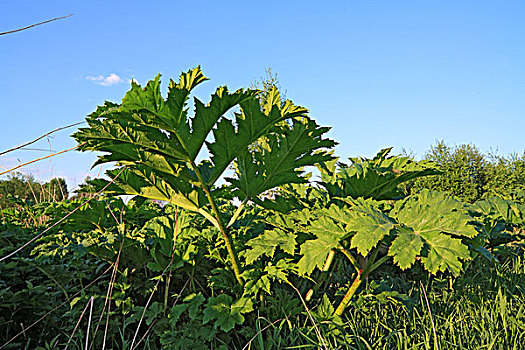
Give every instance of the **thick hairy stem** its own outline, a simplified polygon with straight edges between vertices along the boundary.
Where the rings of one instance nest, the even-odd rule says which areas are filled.
[[[347,251],[342,247],[338,248],[352,261],[357,270],[357,274],[354,281],[348,290],[340,303],[334,313],[336,315],[341,316],[344,311],[349,304],[352,298],[355,294],[357,290],[364,280],[376,269],[386,261],[387,261],[389,257],[385,256],[381,258],[376,261],[378,253],[380,249],[380,244],[374,249],[370,255],[368,262],[365,267],[361,270],[357,267],[356,262],[351,253]]]
[[[350,287],[347,291],[334,313],[336,316],[341,316],[344,311],[349,304],[352,298],[355,294],[357,290],[368,275],[368,268],[372,263],[373,265],[374,253],[371,259],[362,271],[357,261],[353,255],[347,250],[341,246],[337,248],[349,259],[356,271],[356,277],[354,281]]]
[[[207,184],[204,180],[198,168],[193,161],[190,163],[199,181],[202,185],[202,187],[207,197],[212,209],[214,216],[217,221],[218,227],[225,242],[228,253],[232,266],[233,271],[236,278],[238,282],[241,286],[244,286],[244,282],[241,276],[239,265],[239,261],[238,256],[234,249],[232,239],[225,225],[221,215],[209,188]]]
[[[334,314],[338,316],[341,316],[344,311],[349,304],[352,298],[363,281],[366,277],[360,273],[358,273],[354,281],[344,296],[342,300],[335,311]]]

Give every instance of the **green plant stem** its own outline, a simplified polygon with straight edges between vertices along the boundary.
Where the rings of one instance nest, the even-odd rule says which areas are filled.
[[[357,261],[353,255],[347,250],[343,247],[341,246],[337,248],[348,258],[352,265],[356,270],[357,273],[359,273],[360,269],[360,267]]]
[[[241,286],[244,286],[244,282],[241,276],[239,265],[239,261],[238,256],[234,249],[233,241],[225,225],[221,215],[209,188],[208,184],[205,182],[198,168],[194,162],[190,160],[190,164],[196,175],[198,179],[201,184],[210,204],[214,215],[217,222],[218,227],[225,242],[232,266],[233,271],[236,278],[238,282]]]
[[[378,260],[369,267],[367,271],[367,275],[368,275],[374,271],[381,265],[389,259],[389,256],[387,255]]]
[[[164,297],[163,306],[163,312],[165,313],[167,308],[169,295],[169,290],[171,277],[173,265],[173,256],[172,254],[171,264],[170,268],[166,281]]]
[[[335,311],[334,314],[338,316],[341,316],[344,311],[349,304],[352,298],[363,281],[363,280],[367,277],[362,274],[358,273],[355,279],[350,287],[344,296],[342,300]]]
[[[334,313],[336,316],[341,316],[344,311],[349,304],[352,298],[355,294],[357,290],[364,280],[376,269],[386,261],[390,257],[385,256],[375,261],[377,257],[381,244],[378,244],[374,249],[370,255],[368,262],[364,268],[360,270],[354,257],[347,250],[342,247],[338,247],[352,263],[357,270],[357,274],[352,284],[347,291]]]
[[[328,271],[334,258],[335,254],[335,249],[331,249],[326,260],[324,265],[322,269],[322,272],[324,272]]]
[[[309,289],[305,296],[305,301],[310,301],[313,295],[317,290],[323,281],[327,271],[329,270],[334,258],[335,254],[335,249],[331,249],[328,255],[321,271],[321,276],[320,274],[319,282],[313,287]]]

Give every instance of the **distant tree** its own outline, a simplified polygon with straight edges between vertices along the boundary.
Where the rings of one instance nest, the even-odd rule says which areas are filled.
[[[512,155],[508,158],[504,157],[484,154],[475,146],[466,144],[454,147],[448,146],[444,141],[440,141],[427,152],[424,158],[437,163],[443,174],[422,178],[415,181],[411,189],[412,192],[417,192],[424,188],[441,191],[447,191],[467,202],[474,202],[495,195],[504,195],[508,196],[514,191],[525,188],[525,156],[519,157]]]
[[[6,180],[0,180],[0,206],[4,209],[15,205],[12,197],[16,197],[24,201],[32,200],[36,200],[37,194],[31,190],[37,188],[38,184],[31,175],[27,176],[21,173],[16,173],[8,175]]]
[[[46,201],[61,201],[67,199],[69,195],[66,182],[63,178],[55,178],[43,184],[36,181],[32,175],[27,175],[20,173],[9,174],[6,180],[0,180],[0,207],[5,209],[16,205],[15,198],[30,203],[38,203]]]
[[[516,154],[512,154],[508,157],[504,157],[495,155],[489,155],[488,157],[490,161],[488,169],[488,181],[485,190],[485,196],[488,197],[496,195],[509,198],[513,197],[517,191],[525,189],[525,152],[521,157]]]

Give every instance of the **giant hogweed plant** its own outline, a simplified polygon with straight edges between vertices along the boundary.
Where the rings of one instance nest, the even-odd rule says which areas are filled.
[[[319,250],[317,242],[321,239],[329,249],[335,249],[344,254],[355,270],[353,280],[334,314],[341,315],[364,280],[390,258],[400,269],[407,269],[419,260],[425,269],[432,274],[442,271],[448,271],[457,276],[462,271],[462,261],[470,259],[469,239],[474,238],[478,233],[472,224],[473,219],[467,214],[461,202],[444,193],[425,190],[420,193],[395,202],[394,206],[386,206],[382,203],[371,199],[366,200],[362,199],[342,198],[340,204],[333,204],[321,213],[320,217],[314,222],[312,232],[315,238],[301,248],[302,258],[299,263],[302,268],[301,273],[307,273],[316,268],[324,266],[324,253]],[[358,264],[357,256],[366,257],[364,264]],[[323,257],[322,262],[309,258],[313,253],[318,258]],[[384,254],[379,253],[383,248]]]
[[[276,213],[264,219],[269,229],[261,236],[253,239],[246,244],[251,247],[245,254],[248,262],[252,262],[279,254],[295,261],[295,270],[298,274],[315,280],[314,270],[321,270],[323,279],[337,255],[345,258],[354,271],[350,282],[343,291],[344,296],[334,311],[334,317],[342,314],[361,285],[371,273],[391,259],[400,269],[407,269],[419,261],[430,273],[435,274],[439,271],[448,271],[457,276],[462,271],[462,261],[470,259],[469,243],[477,234],[473,218],[469,216],[462,203],[448,194],[426,190],[416,195],[406,196],[401,185],[405,182],[423,176],[432,175],[437,172],[430,162],[415,162],[406,157],[386,157],[391,149],[384,149],[373,159],[352,159],[353,164],[349,166],[334,161],[321,165],[322,177],[319,186],[300,190],[298,185],[288,186],[283,195],[300,191],[305,194],[298,207],[284,215]],[[314,287],[307,292],[306,299],[309,300],[314,292]],[[323,281],[317,279],[317,286]]]
[[[160,76],[148,82],[144,88],[134,82],[120,104],[107,102],[86,118],[89,127],[80,129],[74,136],[79,143],[79,150],[104,152],[94,165],[116,161],[117,168],[106,172],[112,182],[107,188],[108,193],[116,195],[131,195],[165,201],[202,215],[219,231],[229,256],[231,267],[238,283],[244,285],[238,254],[232,238],[232,227],[247,202],[255,200],[266,191],[285,184],[307,182],[301,168],[331,159],[325,149],[334,146],[335,142],[322,136],[330,129],[319,126],[307,116],[307,109],[294,105],[290,100],[282,101],[276,88],[271,89],[261,101],[256,90],[240,89],[232,93],[225,87],[219,87],[211,97],[210,103],[205,104],[195,97],[192,117],[189,112],[188,102],[193,89],[207,79],[198,67],[181,74],[178,82],[170,80],[167,97],[161,95]],[[219,201],[230,198],[232,192],[243,201],[231,218],[220,210]],[[220,187],[216,184],[235,163],[235,176],[227,179],[228,185]],[[98,186],[108,185],[108,180],[98,179],[93,183]],[[227,116],[228,111],[234,112],[232,117]]]
[[[525,213],[525,205],[518,199],[516,200],[506,199],[499,197],[491,197],[484,200],[477,201],[473,204],[468,204],[467,206],[469,213],[480,221],[480,225],[484,234],[484,246],[488,249],[494,248],[505,244],[522,241],[525,237],[525,227],[524,223]]]

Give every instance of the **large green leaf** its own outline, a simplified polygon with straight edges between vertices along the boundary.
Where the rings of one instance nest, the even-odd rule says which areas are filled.
[[[422,236],[426,244],[429,248],[429,252],[422,259],[423,264],[427,270],[434,274],[438,271],[444,271],[448,270],[457,276],[461,272],[462,266],[461,260],[466,260],[470,258],[468,247],[462,243],[460,239],[453,238],[448,235],[434,231],[423,233]]]
[[[359,254],[366,256],[377,244],[383,240],[385,236],[389,235],[391,230],[394,228],[395,222],[374,206],[374,201],[361,199],[355,200],[348,198],[344,201],[352,206],[346,209],[349,211],[346,221],[346,230],[355,232],[351,240],[351,248],[356,248]]]
[[[210,199],[204,193],[219,194],[213,186],[235,159],[238,159],[239,169],[265,169],[253,181],[253,186],[246,188],[244,176],[251,174],[241,170],[234,184],[241,188],[232,188],[232,193],[243,192],[251,199],[268,189],[288,183],[305,181],[299,168],[330,158],[323,153],[313,154],[321,148],[330,147],[335,143],[330,140],[325,140],[321,137],[328,129],[319,127],[311,121],[300,123],[293,118],[306,118],[306,109],[294,105],[289,101],[282,102],[277,91],[273,89],[261,106],[256,90],[240,90],[230,93],[226,87],[219,87],[207,105],[195,98],[194,116],[189,119],[186,105],[192,89],[206,79],[198,67],[182,74],[178,83],[170,82],[167,99],[161,96],[160,75],[143,87],[133,82],[131,89],[122,100],[122,104],[106,103],[87,117],[89,127],[80,129],[74,136],[79,143],[79,150],[104,152],[95,164],[114,162],[127,168],[117,179],[115,170],[107,174],[115,182],[107,188],[108,193],[137,195],[153,199],[167,201],[193,211],[198,211],[211,220],[204,207]],[[259,157],[251,155],[252,146],[255,142],[265,138],[274,140],[270,152]],[[195,161],[206,141],[211,158],[196,165]],[[224,114],[235,106],[239,108],[232,121]],[[292,120],[293,127],[289,127],[286,120]],[[97,181],[102,187],[109,182]]]
[[[404,227],[400,227],[397,232],[397,237],[393,241],[389,249],[388,254],[393,257],[394,262],[402,269],[405,269],[411,266],[419,255],[424,244],[424,242],[420,235],[410,228]]]
[[[421,261],[426,269],[434,274],[438,271],[449,271],[456,275],[460,273],[462,265],[461,260],[471,259],[466,242],[461,241],[475,237],[478,233],[472,223],[473,219],[463,210],[463,204],[446,193],[424,190],[418,195],[412,196],[403,201],[398,202],[390,214],[400,225],[397,231],[397,236],[390,247],[388,254],[393,257],[395,263],[403,269],[407,268],[415,262],[417,256],[421,256]]]
[[[492,197],[483,201],[479,201],[471,205],[471,209],[478,212],[483,215],[484,222],[489,218],[495,221],[500,220],[504,221],[508,226],[523,226],[523,217],[525,216],[523,212],[523,207],[511,200],[507,200],[499,197]]]
[[[252,267],[244,271],[242,276],[244,277],[247,282],[244,289],[244,295],[256,296],[259,293],[263,291],[270,295],[272,294],[271,284],[275,281],[288,283],[288,273],[293,270],[295,270],[295,264],[289,261],[291,259],[280,259],[274,264],[271,262],[267,263],[264,268],[256,267]]]
[[[244,322],[244,318],[243,314],[253,310],[253,302],[248,298],[242,298],[235,301],[228,295],[224,294],[221,294],[216,297],[210,297],[204,310],[203,323],[205,324],[211,321],[214,321],[214,327],[226,332],[230,331],[237,324],[241,324]]]
[[[251,263],[261,256],[266,255],[270,257],[274,255],[276,248],[280,247],[285,252],[293,256],[296,244],[295,235],[284,230],[275,229],[267,231],[263,234],[255,238],[248,241],[246,245],[252,248],[245,251],[245,256],[247,263]]]
[[[315,234],[316,238],[304,242],[301,246],[300,253],[302,256],[298,263],[298,273],[301,275],[310,274],[316,267],[320,269],[322,268],[331,249],[338,247],[340,245],[340,241],[347,233],[344,227],[339,223],[334,222],[331,218],[324,216],[313,222],[309,228],[310,232]]]
[[[335,143],[331,140],[322,138],[323,134],[327,132],[329,128],[321,128],[313,121],[305,118],[301,121],[293,119],[291,125],[282,125],[279,129],[279,133],[268,135],[264,146],[252,151],[247,150],[240,155],[237,162],[238,173],[237,178],[228,180],[241,190],[246,198],[253,198],[269,189],[285,184],[307,182],[301,169],[303,167],[332,159],[331,155],[321,150],[332,147]]]
[[[350,158],[352,165],[348,166],[341,163],[338,170],[334,164],[321,167],[322,179],[321,185],[329,192],[332,197],[372,198],[377,200],[394,199],[402,197],[403,193],[402,189],[400,185],[410,180],[425,176],[439,174],[434,165],[428,161],[414,161],[408,157],[396,156],[387,157],[392,148],[387,148],[380,151],[373,159],[359,158]]]
[[[192,130],[191,134],[187,133],[182,134],[181,136],[192,159],[195,159],[202,147],[206,138],[214,126],[219,130],[224,123],[232,123],[229,119],[224,118],[218,123],[219,119],[231,108],[240,104],[255,100],[256,91],[246,90],[238,90],[232,94],[228,93],[227,87],[219,87],[213,96],[210,103],[206,105],[196,98],[195,101],[195,115],[192,119]],[[231,162],[233,158],[223,164],[216,164],[213,156],[211,157],[214,162],[214,172],[220,176]],[[220,131],[214,131],[215,139],[215,144],[217,141],[217,135],[221,135]],[[210,181],[210,184],[213,184],[219,176]]]
[[[211,158],[215,166],[215,170],[212,176],[212,180],[218,178],[235,158],[240,154],[245,152],[247,148],[263,136],[267,134],[273,129],[275,125],[287,119],[302,117],[306,116],[307,109],[292,104],[288,100],[282,107],[280,97],[277,91],[272,90],[271,99],[265,99],[263,109],[258,99],[247,99],[239,103],[241,112],[235,114],[235,122],[236,128],[230,119],[223,119],[218,123],[216,128],[213,132],[215,140],[207,145],[212,156]]]
[[[473,219],[468,215],[461,202],[449,195],[443,192],[433,192],[426,189],[416,196],[412,196],[408,200],[397,202],[393,211],[394,214],[399,223],[410,227],[419,234],[430,232],[442,232],[456,236],[473,237],[477,235],[477,231],[470,223]]]

